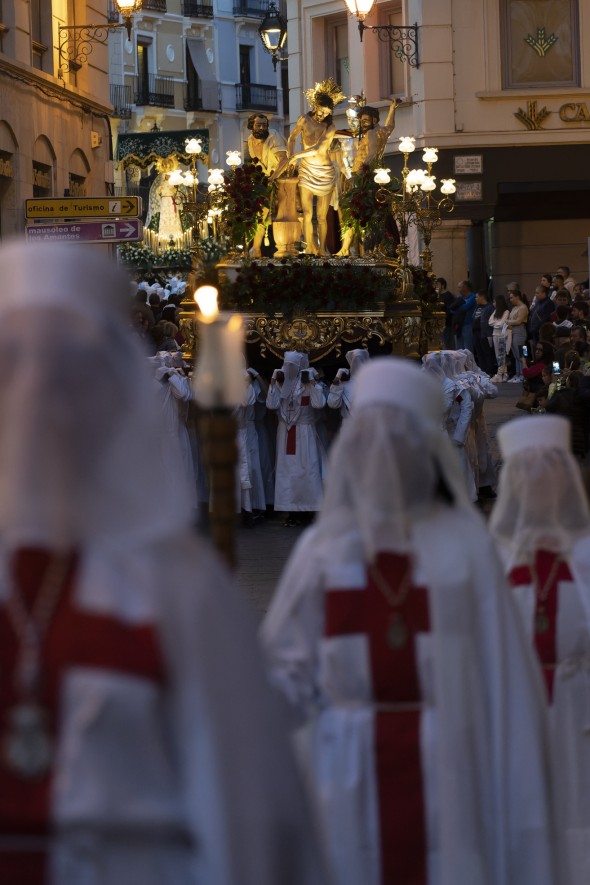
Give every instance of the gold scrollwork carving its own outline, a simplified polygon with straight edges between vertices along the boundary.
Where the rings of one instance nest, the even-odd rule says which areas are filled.
[[[376,312],[360,313],[328,313],[306,314],[289,318],[283,316],[253,315],[243,315],[245,343],[258,344],[262,357],[270,354],[282,359],[285,350],[297,350],[307,353],[311,362],[317,362],[332,353],[337,357],[341,355],[343,344],[355,344],[366,347],[372,338],[381,346],[391,344],[392,352],[401,355],[412,352],[423,352],[430,346],[437,349],[444,319],[443,315],[434,314],[430,317],[423,317],[418,307],[406,303],[393,313]],[[183,355],[188,358],[194,355],[198,347],[198,333],[194,319],[194,311],[181,311],[179,325],[184,338]]]

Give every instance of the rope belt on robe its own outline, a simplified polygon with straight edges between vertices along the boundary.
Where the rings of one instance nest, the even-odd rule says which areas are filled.
[[[286,455],[296,455],[296,441],[297,425],[295,423],[288,427],[286,439]],[[310,396],[305,396],[301,398],[301,407],[310,405]],[[313,421],[300,420],[299,423],[313,423]]]

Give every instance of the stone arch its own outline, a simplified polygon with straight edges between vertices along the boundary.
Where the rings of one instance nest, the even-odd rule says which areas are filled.
[[[68,190],[69,196],[77,197],[86,196],[86,182],[90,169],[90,165],[86,156],[81,149],[77,148],[72,152],[69,160],[68,175]]]
[[[91,166],[84,152],[80,148],[76,148],[71,154],[69,162],[69,173],[82,177],[86,177],[91,171]]]
[[[52,145],[48,138],[41,134],[36,140],[33,146],[32,157],[32,168],[31,168],[33,188],[33,196],[41,198],[55,196],[56,155]]]

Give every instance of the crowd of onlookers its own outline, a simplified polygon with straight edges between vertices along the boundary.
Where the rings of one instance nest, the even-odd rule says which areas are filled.
[[[443,277],[437,280],[439,296],[445,311],[445,325],[443,333],[443,348],[451,350],[466,348],[472,352],[479,367],[496,383],[504,382],[522,384],[522,394],[516,406],[528,412],[550,412],[565,415],[572,424],[574,453],[583,459],[588,451],[590,428],[590,348],[588,341],[590,298],[589,281],[578,282],[571,275],[569,267],[560,265],[555,274],[542,274],[531,298],[523,292],[517,282],[509,282],[504,293],[498,293],[493,300],[487,291],[476,291],[469,281],[460,281],[456,295],[449,291]]]

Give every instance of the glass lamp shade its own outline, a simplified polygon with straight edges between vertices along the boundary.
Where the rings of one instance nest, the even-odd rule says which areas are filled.
[[[258,30],[262,42],[266,51],[272,54],[277,52],[282,49],[285,43],[287,35],[287,24],[285,20],[281,15],[273,0],[271,0],[267,13]]]
[[[374,4],[374,0],[345,0],[346,5],[348,10],[351,15],[355,16],[358,20],[362,21],[366,16],[370,14]]]
[[[124,15],[132,13],[140,10],[142,5],[142,0],[115,0],[115,4],[118,12]]]
[[[421,187],[425,180],[427,176],[424,170],[420,168],[410,170],[406,178],[406,182],[407,186],[412,188]]]
[[[409,154],[415,150],[415,137],[400,137],[399,149],[402,153]]]
[[[420,189],[425,192],[430,192],[436,189],[436,185],[435,180],[435,176],[430,176],[426,175],[423,181],[420,185]]]
[[[376,184],[383,185],[389,183],[391,180],[388,169],[383,168],[379,168],[375,170],[374,176],[374,180]]]
[[[216,187],[220,186],[224,184],[224,178],[222,169],[210,169],[208,177],[208,181],[209,185]]]
[[[422,158],[423,162],[427,164],[431,164],[437,162],[438,158],[438,148],[430,148],[428,147],[424,149]]]
[[[452,194],[456,192],[455,181],[454,179],[442,179],[441,187],[441,191],[444,195],[448,195]]]
[[[190,138],[185,141],[185,149],[186,153],[192,155],[201,153],[202,148],[202,144],[200,140],[195,138]]]
[[[231,151],[227,151],[227,157],[226,164],[232,168],[235,168],[241,165],[242,161],[240,152],[236,150]]]
[[[169,174],[168,180],[171,185],[176,186],[182,185],[184,182],[183,173],[178,169]]]
[[[191,171],[186,171],[183,176],[182,184],[189,186],[192,186],[197,180]]]

